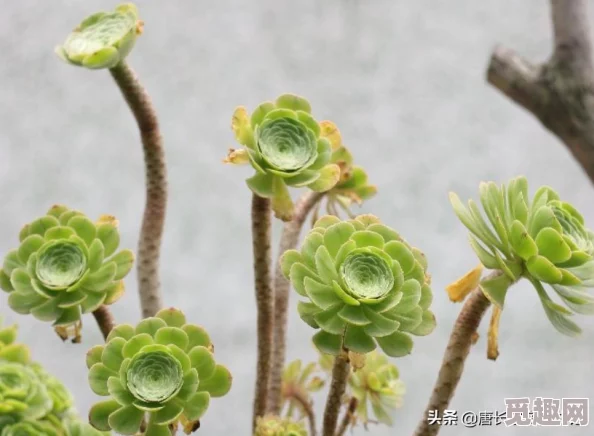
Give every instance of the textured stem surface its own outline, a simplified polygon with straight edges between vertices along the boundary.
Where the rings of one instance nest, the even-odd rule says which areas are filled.
[[[308,419],[310,430],[309,436],[315,436],[317,435],[315,415],[312,403],[303,392],[297,390],[292,393],[293,398],[297,400],[301,406],[304,412]]]
[[[280,263],[277,259],[274,280],[274,318],[273,351],[270,385],[268,397],[268,412],[275,415],[280,415],[282,399],[281,393],[282,389],[282,375],[285,362],[286,348],[287,315],[290,292],[290,283],[283,275]],[[279,258],[284,252],[297,246],[301,230],[306,219],[311,210],[316,206],[323,197],[323,193],[309,192],[302,195],[296,205],[293,219],[284,225],[278,254]]]
[[[414,436],[432,436],[437,434],[441,428],[439,424],[429,425],[428,416],[431,411],[436,411],[440,417],[452,398],[462,374],[465,362],[473,342],[473,338],[482,319],[491,304],[480,289],[476,288],[468,296],[459,314],[452,331],[432,394],[422,419],[415,432]],[[502,273],[498,271],[491,274],[490,279]]]
[[[106,339],[111,331],[115,326],[115,322],[110,310],[107,305],[102,305],[92,313],[99,327],[104,339]]]
[[[143,146],[146,172],[146,202],[139,242],[137,268],[140,301],[143,318],[153,316],[162,308],[162,302],[160,290],[159,265],[160,250],[166,212],[167,192],[166,166],[162,139],[155,110],[148,94],[139,82],[135,72],[123,61],[110,71],[115,81],[119,87],[137,122],[139,128]]]
[[[342,403],[342,398],[345,392],[347,382],[350,370],[350,366],[347,353],[345,351],[335,358],[332,374],[332,380],[325,407],[323,427],[322,436],[334,436],[337,426],[338,418]]]
[[[338,430],[335,436],[344,436],[346,433],[352,421],[352,419],[356,411],[358,404],[358,400],[354,397],[352,397],[349,402],[348,408],[346,410]]]
[[[549,61],[541,65],[535,66],[512,51],[498,46],[492,55],[487,72],[487,81],[511,99],[529,111],[540,120],[542,124],[562,141],[594,183],[594,66],[592,62],[592,47],[587,0],[550,0],[554,40],[554,51]]]
[[[273,302],[271,275],[271,204],[269,199],[262,198],[254,194],[252,198],[252,229],[255,289],[257,308],[257,341],[258,345],[257,356],[257,368],[252,428],[252,432],[255,428],[257,418],[266,415],[267,398],[270,376],[272,353],[273,325]]]

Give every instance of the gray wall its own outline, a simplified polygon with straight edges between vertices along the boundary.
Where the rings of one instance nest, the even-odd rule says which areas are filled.
[[[159,113],[166,142],[171,192],[163,251],[162,275],[166,304],[185,308],[190,321],[204,325],[213,335],[218,359],[228,364],[234,375],[234,387],[227,397],[213,402],[200,432],[206,435],[248,435],[255,367],[255,307],[252,287],[249,211],[250,194],[243,181],[252,171],[224,166],[220,161],[234,141],[228,124],[235,105],[252,107],[287,90],[310,97],[316,117],[335,119],[359,163],[370,169],[380,194],[363,209],[375,213],[427,253],[433,278],[438,329],[431,336],[416,340],[413,355],[397,361],[408,391],[397,417],[397,430],[371,426],[370,432],[377,435],[410,434],[420,416],[432,387],[458,307],[447,300],[443,287],[477,263],[466,241],[466,232],[450,209],[446,193],[453,189],[463,197],[476,196],[479,180],[503,181],[524,173],[534,186],[548,183],[581,210],[594,225],[594,190],[565,148],[530,116],[485,84],[484,72],[493,44],[503,42],[536,61],[545,60],[551,49],[548,1],[357,0],[243,1],[238,0],[138,2],[147,27],[129,60],[151,93]],[[86,14],[116,5],[112,0],[4,1],[0,15],[0,157],[0,254],[16,246],[19,228],[55,203],[64,203],[95,216],[107,212],[120,218],[124,247],[135,248],[144,199],[142,154],[135,125],[108,73],[87,71],[62,64],[51,51]],[[581,339],[570,339],[557,334],[546,320],[535,292],[524,283],[511,291],[501,325],[501,355],[496,364],[485,359],[485,324],[480,329],[482,340],[474,347],[452,407],[460,411],[504,410],[504,398],[517,396],[586,397],[592,394],[594,375],[592,343],[594,320],[580,317],[585,332]],[[63,379],[75,395],[82,415],[96,399],[86,384],[85,350],[102,340],[91,317],[85,318],[83,345],[62,344],[47,325],[9,312],[5,295],[0,295],[0,312],[21,325],[21,339],[34,349],[34,357]],[[443,436],[479,434],[554,435],[592,434],[588,428],[516,428],[486,427],[475,431],[458,426],[443,430]],[[312,332],[292,311],[289,332],[289,357],[315,358],[309,339]],[[129,275],[127,295],[112,308],[118,321],[136,323],[139,317],[134,274]]]

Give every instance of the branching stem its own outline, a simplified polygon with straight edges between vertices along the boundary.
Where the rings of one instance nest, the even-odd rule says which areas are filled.
[[[155,315],[162,306],[162,301],[160,288],[159,265],[160,250],[166,212],[167,194],[167,182],[166,167],[162,137],[160,132],[156,113],[150,98],[146,91],[139,82],[136,73],[123,61],[110,70],[113,77],[136,120],[139,128],[144,152],[146,179],[146,201],[141,231],[139,240],[137,269],[142,316],[146,318]]]
[[[338,418],[342,403],[342,398],[345,392],[347,382],[350,371],[350,364],[348,359],[348,355],[345,349],[340,355],[335,358],[332,374],[332,379],[325,407],[322,436],[335,436],[337,426]]]
[[[102,305],[92,313],[96,321],[105,340],[106,340],[109,334],[114,327],[115,323],[113,316],[108,306]]]
[[[277,259],[274,280],[274,318],[273,351],[270,385],[268,397],[268,412],[279,416],[281,409],[282,374],[285,362],[286,348],[287,314],[290,292],[290,282],[284,277],[279,260]],[[297,246],[302,227],[309,213],[319,202],[323,197],[324,193],[308,192],[303,194],[296,204],[294,216],[292,220],[284,225],[278,254],[279,258],[284,252]]]

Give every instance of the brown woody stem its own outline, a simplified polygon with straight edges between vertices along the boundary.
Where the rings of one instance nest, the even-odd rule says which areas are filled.
[[[107,305],[102,305],[92,313],[96,321],[105,340],[106,340],[109,334],[114,327],[115,322],[112,314]]]
[[[274,318],[273,351],[271,374],[268,398],[268,412],[275,415],[279,415],[281,410],[282,375],[285,362],[286,348],[287,313],[290,294],[290,282],[284,277],[279,260],[284,252],[297,246],[301,230],[306,219],[311,210],[316,206],[323,197],[324,193],[309,192],[302,195],[296,204],[294,216],[292,220],[284,225],[278,254],[279,258],[276,263],[274,282]]]
[[[300,405],[308,419],[310,430],[309,436],[315,436],[317,435],[315,415],[312,403],[303,392],[299,390],[292,391],[292,396]]]
[[[466,299],[453,328],[430,400],[422,419],[415,432],[414,436],[434,436],[440,431],[440,424],[429,425],[428,419],[430,412],[436,411],[440,417],[452,398],[463,372],[465,361],[468,355],[479,324],[491,303],[484,295],[482,291],[477,287]],[[493,278],[503,273],[496,271],[486,278]]]
[[[347,410],[346,410],[338,430],[335,436],[343,436],[346,432],[353,421],[353,417],[355,414],[358,404],[358,398],[352,397],[349,402]]]
[[[162,306],[162,301],[160,291],[159,265],[160,249],[166,212],[167,190],[166,167],[162,137],[160,132],[156,113],[150,98],[146,91],[139,82],[136,73],[123,61],[109,71],[113,77],[136,120],[139,128],[144,152],[146,179],[146,202],[139,242],[137,268],[140,302],[143,317],[154,316]]]
[[[340,355],[335,358],[332,374],[332,379],[325,407],[322,436],[335,436],[338,418],[342,403],[342,398],[345,392],[347,382],[350,371],[350,365],[347,352],[343,351]]]
[[[257,309],[257,341],[258,345],[257,356],[257,370],[253,414],[252,431],[255,430],[257,418],[264,416],[266,412],[268,391],[272,358],[273,322],[273,302],[271,275],[271,200],[253,194],[251,215],[252,219],[252,228],[255,290]]]

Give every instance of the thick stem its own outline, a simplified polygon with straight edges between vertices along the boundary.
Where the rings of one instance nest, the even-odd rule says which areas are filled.
[[[324,415],[322,436],[335,436],[338,418],[342,403],[342,398],[345,392],[347,382],[350,371],[350,366],[347,352],[345,351],[335,358],[332,374],[332,380],[326,403]]]
[[[587,6],[588,0],[550,0],[554,39],[554,51],[549,61],[542,65],[534,66],[510,50],[498,47],[494,51],[487,72],[487,81],[514,101],[529,111],[540,120],[542,124],[563,142],[594,183],[594,66],[592,62],[592,47]]]
[[[312,403],[302,391],[297,390],[292,393],[292,397],[299,402],[304,412],[308,419],[310,430],[309,436],[315,436],[317,435],[315,415]]]
[[[106,340],[109,334],[115,325],[115,321],[107,305],[102,305],[92,313],[96,321],[105,340]]]
[[[282,375],[285,362],[286,347],[287,316],[290,293],[290,282],[284,277],[279,260],[277,259],[274,280],[274,322],[273,345],[273,353],[270,384],[268,396],[268,412],[275,415],[280,415],[282,399],[281,393],[282,387]],[[316,206],[323,197],[323,193],[309,192],[300,197],[296,205],[293,219],[284,225],[278,254],[280,258],[284,252],[297,246],[301,230],[306,219],[311,210]]]
[[[273,322],[273,303],[271,275],[271,204],[269,199],[263,198],[254,194],[252,200],[252,229],[255,289],[257,308],[257,341],[258,345],[257,356],[257,370],[253,414],[252,431],[255,430],[257,418],[265,416],[272,358]]]
[[[415,432],[414,436],[434,436],[439,432],[440,428],[439,424],[429,425],[428,417],[430,412],[437,411],[438,417],[442,415],[454,394],[464,368],[465,361],[468,355],[479,324],[490,305],[489,301],[480,289],[476,288],[468,296],[459,314],[452,331],[432,394],[422,419]],[[498,271],[491,274],[488,278],[492,278],[502,273]]]
[[[162,308],[162,301],[160,291],[159,264],[160,250],[165,219],[167,198],[167,188],[166,167],[162,137],[160,132],[156,113],[149,96],[138,80],[136,73],[123,61],[110,70],[111,74],[121,91],[137,122],[140,132],[144,152],[146,179],[146,202],[139,242],[137,268],[140,301],[143,318],[153,316]]]
[[[335,436],[344,436],[349,427],[353,421],[352,420],[358,405],[358,401],[356,397],[352,397],[349,402],[347,410],[346,410],[338,430]]]

